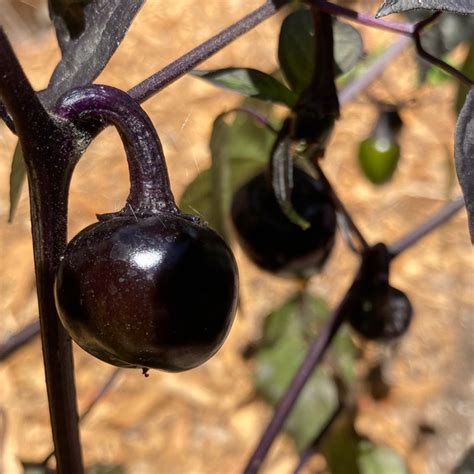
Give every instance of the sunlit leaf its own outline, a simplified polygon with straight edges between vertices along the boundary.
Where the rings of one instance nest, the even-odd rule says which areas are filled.
[[[210,146],[213,164],[220,166],[222,162],[228,163],[227,175],[228,188],[220,189],[226,195],[222,198],[226,201],[215,210],[214,199],[218,200],[221,193],[214,190],[212,169],[203,170],[187,187],[180,201],[180,208],[185,212],[198,215],[209,222],[212,227],[223,225],[215,220],[216,212],[220,213],[221,219],[225,209],[229,210],[231,196],[240,185],[263,168],[268,162],[271,149],[275,137],[272,132],[255,122],[253,118],[242,112],[237,112],[231,115],[222,115],[215,121],[211,138]],[[214,173],[214,179],[218,179],[218,173]]]

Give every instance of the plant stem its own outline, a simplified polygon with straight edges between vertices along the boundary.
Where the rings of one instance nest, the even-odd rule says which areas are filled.
[[[444,71],[448,74],[454,77],[464,84],[468,87],[474,86],[474,80],[471,80],[460,71],[442,60],[432,55],[426,51],[423,47],[421,43],[421,38],[419,34],[415,34],[414,37],[415,44],[418,55],[430,63],[438,67]]]
[[[279,6],[276,2],[269,0],[260,7],[203,43],[182,56],[148,78],[138,84],[128,91],[129,95],[136,100],[141,102],[151,97],[170,84],[222,49],[236,39],[252,29],[271,16],[276,12]]]
[[[340,213],[341,213],[349,228],[355,236],[359,242],[362,251],[369,249],[369,244],[353,220],[350,214],[338,196],[334,189],[334,188],[328,180],[325,174],[321,168],[318,160],[313,160],[313,165],[317,171],[321,179],[326,185],[330,192],[331,197]]]
[[[149,118],[139,104],[126,93],[113,87],[100,85],[93,85],[73,89],[60,99],[54,110],[55,114],[71,122],[81,132],[85,133],[87,142],[87,128],[99,122],[102,127],[112,124],[117,128],[125,148],[129,168],[131,188],[126,205],[120,214],[147,215],[162,211],[176,213],[178,210],[171,191],[165,158],[158,135]]]
[[[77,155],[69,129],[59,127],[45,111],[27,80],[15,55],[2,29],[0,29],[0,62],[2,69],[0,80],[0,95],[13,118],[23,151],[29,180],[32,234],[44,363],[54,445],[58,454],[57,461],[58,472],[66,474],[83,474],[83,469],[79,435],[72,349],[70,338],[60,322],[56,310],[53,291],[55,270],[66,244],[67,206],[68,188],[70,177],[69,157],[73,160]]]
[[[339,403],[317,436],[305,450],[302,454],[298,463],[294,470],[293,474],[299,474],[304,466],[309,460],[318,450],[320,444],[322,440],[326,435],[342,411],[343,409],[343,404]]]
[[[367,26],[385,30],[404,35],[410,36],[414,33],[415,27],[411,24],[395,22],[388,20],[381,20],[367,14],[361,13],[333,3],[321,0],[307,0],[313,5],[317,6],[320,10],[335,16],[341,16],[358,23]]]
[[[0,363],[6,359],[20,348],[35,338],[40,332],[40,326],[39,319],[29,324],[0,344]]]
[[[396,257],[438,227],[444,224],[465,206],[463,196],[461,196],[447,204],[434,215],[388,247],[388,249],[392,259]]]
[[[246,474],[254,474],[258,471],[273,442],[283,426],[307,381],[310,377],[313,371],[322,359],[325,353],[347,316],[357,305],[363,277],[365,270],[365,259],[363,258],[360,268],[351,286],[338,306],[331,315],[310,347],[301,365],[275,410],[272,419],[265,430],[255,451],[249,460],[244,472]]]
[[[263,114],[256,110],[252,108],[244,107],[238,107],[228,111],[227,113],[238,112],[244,113],[248,115],[263,126],[276,135],[278,134],[278,130],[272,125],[267,117]]]

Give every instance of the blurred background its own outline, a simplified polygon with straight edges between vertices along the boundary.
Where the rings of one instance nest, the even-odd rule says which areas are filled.
[[[379,381],[388,389],[383,398],[359,389],[356,430],[374,442],[391,447],[404,458],[413,474],[438,474],[451,472],[474,443],[473,263],[465,210],[396,260],[392,272],[393,285],[409,294],[416,316],[408,333],[400,342],[389,347],[352,340],[362,353],[354,368],[362,386],[375,366]],[[81,426],[85,464],[119,465],[128,473],[240,473],[271,415],[271,408],[256,392],[252,377],[255,362],[241,354],[261,337],[264,317],[299,289],[299,283],[277,278],[258,270],[233,243],[241,278],[242,306],[230,335],[221,351],[205,365],[187,373],[171,374],[153,371],[146,380],[138,370],[122,370],[111,389]],[[447,200],[459,194],[453,166],[453,140],[457,83],[436,76],[419,87],[414,49],[409,46],[368,90],[344,108],[324,161],[324,170],[370,242],[391,242],[437,210]],[[97,81],[126,90],[262,3],[258,0],[217,0],[209,2],[148,0],[110,63]],[[165,150],[173,191],[178,199],[196,174],[209,166],[209,136],[215,116],[241,102],[237,95],[216,88],[188,75],[143,104],[158,131]],[[0,364],[0,471],[9,474],[23,473],[20,461],[41,461],[52,449],[40,343],[38,338]],[[10,163],[17,140],[2,122],[0,132],[0,340],[4,340],[37,317],[29,217],[28,193],[25,186],[13,224],[8,224]],[[122,208],[129,186],[125,156],[117,132],[108,128],[91,144],[74,175],[70,196],[69,237],[96,220],[94,215]],[[44,0],[1,0],[0,19],[35,90],[44,89],[60,56]],[[400,140],[402,155],[398,169],[391,183],[377,188],[362,177],[356,158],[358,143],[368,135],[378,114],[372,99],[411,104],[399,111],[405,124]],[[204,63],[206,69],[234,66],[255,67],[270,73],[277,68],[276,49],[281,16],[276,15]],[[308,289],[334,307],[350,283],[358,262],[339,236],[334,252],[324,272],[310,280]],[[83,410],[115,369],[93,358],[76,346],[75,355],[79,408]],[[274,445],[262,472],[291,473],[299,457],[291,438],[283,433]],[[392,34],[360,27],[366,52],[380,51],[397,38]],[[303,472],[327,473],[323,457],[316,455]],[[344,2],[359,11],[374,13],[379,2]],[[468,48],[463,43],[449,55],[454,63],[461,65]]]

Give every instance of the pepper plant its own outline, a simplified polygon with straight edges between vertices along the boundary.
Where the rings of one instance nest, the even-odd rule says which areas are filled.
[[[340,304],[331,313],[323,302],[304,290],[267,318],[263,339],[254,346],[257,388],[276,409],[244,471],[257,473],[277,435],[285,425],[302,453],[298,471],[315,450],[322,449],[332,472],[370,472],[380,456],[392,459],[394,472],[405,472],[399,458],[364,441],[354,433],[354,407],[344,394],[354,379],[346,360],[357,355],[344,325],[346,321],[365,338],[388,340],[402,336],[411,322],[412,308],[406,294],[390,285],[390,264],[397,256],[466,205],[471,233],[474,237],[474,183],[472,176],[474,124],[474,80],[425,49],[422,34],[449,14],[465,14],[468,24],[474,12],[472,1],[402,0],[383,1],[375,18],[323,0],[300,2],[271,0],[126,92],[92,83],[106,65],[144,2],[49,0],[49,9],[62,55],[46,90],[34,92],[1,28],[0,33],[0,116],[20,141],[13,158],[11,180],[11,220],[25,176],[28,180],[41,336],[56,461],[58,473],[84,473],[78,425],[71,338],[96,357],[121,367],[158,368],[174,371],[190,369],[204,362],[218,350],[229,330],[237,304],[237,272],[231,250],[230,212],[238,238],[255,262],[266,270],[304,279],[322,270],[333,244],[336,218],[347,245],[360,257],[360,267]],[[324,172],[324,159],[340,108],[368,86],[394,56],[412,40],[420,57],[463,83],[465,99],[458,118],[455,149],[456,165],[464,196],[449,203],[438,214],[396,242],[371,244],[359,229]],[[216,118],[211,139],[212,165],[190,185],[181,200],[182,213],[173,201],[159,137],[139,104],[188,73],[250,98],[237,109]],[[116,126],[126,150],[130,173],[130,194],[122,210],[104,215],[67,244],[67,211],[69,183],[76,164],[96,135],[108,125]],[[196,69],[203,61],[280,10],[286,14],[280,30],[278,56],[281,70],[268,73],[254,69],[236,67],[213,71]],[[360,163],[368,178],[377,183],[388,180],[396,168],[398,156],[380,165],[385,156],[368,157],[367,147],[395,144],[400,122],[381,116],[368,143],[361,146]],[[356,71],[363,44],[357,29],[342,20],[392,31],[405,37],[373,62],[366,72]],[[303,245],[283,257],[280,248],[262,258],[252,221],[258,210]],[[334,426],[339,436],[350,437],[352,453],[343,465],[338,457]],[[406,23],[381,19],[387,14],[416,10],[424,15]],[[236,134],[247,142],[246,156],[231,155]],[[193,291],[192,297],[184,302],[176,289],[182,284]],[[275,118],[272,103],[286,106],[286,116]],[[289,361],[291,368],[279,378],[278,362]],[[18,339],[24,341],[39,329],[33,325]],[[333,341],[333,357],[320,364]],[[327,381],[326,398],[319,389],[321,378]],[[199,279],[198,274],[204,268],[213,278]],[[307,422],[308,406],[316,411]],[[17,342],[2,350],[2,358]],[[467,38],[460,36],[450,47]],[[247,181],[257,175],[259,182]]]

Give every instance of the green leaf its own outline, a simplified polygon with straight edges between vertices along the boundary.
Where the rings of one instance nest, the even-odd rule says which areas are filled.
[[[344,382],[348,385],[353,382],[356,376],[355,367],[355,361],[359,354],[358,350],[354,344],[348,327],[343,326],[339,331],[338,334],[333,343],[331,350],[331,354],[334,359],[336,367]]]
[[[278,56],[281,68],[288,83],[297,94],[301,93],[310,83],[315,67],[315,41],[314,30],[311,13],[308,9],[300,9],[288,15],[283,22],[280,33],[278,51]],[[334,42],[336,69],[337,75],[349,71],[362,56],[363,46],[361,37],[357,30],[351,26],[335,20],[333,28],[334,32]]]
[[[211,168],[203,171],[188,185],[180,201],[180,208],[185,212],[197,215],[208,221],[212,228],[221,228],[224,209],[228,215],[231,197],[238,187],[244,182],[263,168],[268,161],[272,145],[275,138],[274,134],[267,129],[256,123],[253,118],[242,112],[235,113],[219,116],[214,125],[210,145],[213,166],[218,167],[224,166],[224,172],[227,176],[223,178],[228,183],[218,187],[218,191],[214,191],[215,185],[213,181],[218,180],[222,169],[214,169],[214,179]],[[224,204],[216,202],[221,197],[224,192]]]
[[[245,96],[284,104],[291,108],[296,101],[296,95],[283,84],[270,75],[254,69],[248,68],[224,68],[226,69],[212,70],[208,71],[198,70],[193,71],[192,74],[208,81],[217,86],[237,92]]]
[[[326,303],[320,298],[315,297],[307,293],[303,292],[294,295],[281,306],[277,309],[271,312],[265,319],[261,344],[264,345],[271,345],[277,343],[280,338],[282,339],[292,336],[304,340],[308,334],[315,334],[329,314],[329,309]]]
[[[309,343],[317,333],[329,314],[329,309],[323,300],[303,292],[293,296],[280,307],[269,314],[265,320],[262,339],[255,354],[254,382],[256,389],[269,403],[276,405],[290,384],[308,349]],[[337,388],[323,366],[314,372],[305,386],[288,420],[285,428],[294,440],[298,449],[302,451],[317,435],[337,405]],[[345,340],[336,351],[330,350],[329,354],[335,358],[338,364],[339,353],[347,349]],[[337,334],[335,344],[339,342],[340,334]],[[353,348],[349,348],[349,356]]]
[[[225,240],[229,241],[228,217],[228,210],[230,207],[232,197],[231,180],[231,162],[227,159],[225,151],[225,145],[227,124],[225,122],[225,114],[221,114],[215,119],[210,141],[211,159],[211,180],[212,220],[214,224],[214,228]]]
[[[358,462],[360,474],[408,474],[408,470],[405,463],[399,454],[392,450],[386,447],[377,446],[367,441],[361,441],[359,444],[359,455]]]
[[[320,451],[324,456],[331,474],[361,474],[358,467],[358,457],[359,437],[354,428],[355,419],[354,414],[351,410],[345,410],[338,416],[327,435],[321,440]]]
[[[8,222],[12,223],[21,195],[21,193],[26,176],[26,170],[22,150],[19,142],[18,142],[15,149],[12,161],[10,175],[10,205]]]
[[[326,420],[337,406],[337,390],[334,383],[320,368],[310,378],[302,391],[298,400],[289,417],[285,427],[296,443],[298,450],[302,451],[320,431]],[[257,391],[272,404],[276,404],[288,387],[304,357],[306,348],[301,338],[289,336],[278,340],[277,344],[261,349],[256,356],[254,378]]]
[[[302,9],[289,14],[283,21],[280,32],[278,48],[278,55],[280,66],[287,81],[294,91],[299,94],[310,84],[314,69],[315,46],[314,37],[314,30],[310,10]]]
[[[209,168],[199,173],[194,179],[186,188],[180,200],[179,206],[182,212],[198,216],[209,223],[210,226],[214,228],[214,224],[212,220],[213,216],[212,205],[212,178],[211,169]]]

